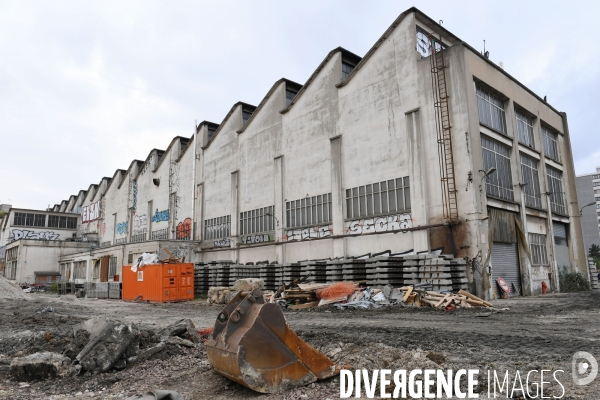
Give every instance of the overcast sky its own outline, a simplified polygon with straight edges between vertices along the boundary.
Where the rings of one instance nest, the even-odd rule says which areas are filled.
[[[41,209],[55,204],[107,176],[111,178],[117,168],[126,169],[133,159],[145,160],[151,148],[165,149],[174,136],[193,136],[194,120],[220,123],[234,102],[242,101],[257,105],[274,82],[283,76],[303,84],[329,51],[340,45],[362,57],[401,12],[414,5],[477,49],[483,48],[483,39],[494,63],[502,61],[506,70],[559,110],[567,111],[577,174],[592,173],[600,163],[600,131],[598,127],[600,80],[600,2],[468,1],[413,2],[395,1],[162,1],[4,1],[0,5],[0,203],[11,202],[15,207]]]

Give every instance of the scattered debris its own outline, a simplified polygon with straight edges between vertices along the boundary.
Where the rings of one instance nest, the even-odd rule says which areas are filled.
[[[149,392],[143,395],[136,395],[128,397],[127,400],[184,400],[182,396],[178,392],[174,391],[166,390],[156,390],[152,392]]]
[[[75,375],[77,371],[76,367],[72,365],[71,359],[63,355],[51,352],[42,352],[20,357],[14,358],[10,365],[10,373],[15,380],[22,382],[60,378]]]
[[[158,332],[158,336],[165,338],[177,336],[181,337],[182,339],[186,339],[194,343],[201,343],[201,338],[196,327],[194,325],[191,319],[181,319]]]

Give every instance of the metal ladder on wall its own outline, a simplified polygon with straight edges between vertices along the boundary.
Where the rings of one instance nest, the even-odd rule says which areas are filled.
[[[431,63],[432,85],[436,115],[436,127],[438,140],[438,148],[440,160],[440,171],[444,209],[444,217],[452,221],[458,221],[457,193],[455,179],[451,133],[451,126],[448,99],[449,99],[445,69],[445,64],[443,48],[436,48],[437,41],[430,34],[429,41],[431,44],[431,54],[430,59]]]

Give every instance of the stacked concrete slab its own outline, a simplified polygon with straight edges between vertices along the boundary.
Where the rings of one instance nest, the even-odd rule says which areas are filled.
[[[209,268],[207,264],[201,263],[196,263],[194,267],[194,286],[195,294],[204,294],[208,292],[209,287]]]
[[[592,289],[594,290],[598,290],[600,289],[600,285],[598,279],[598,273],[593,258],[588,258],[588,262],[590,277],[590,284]]]

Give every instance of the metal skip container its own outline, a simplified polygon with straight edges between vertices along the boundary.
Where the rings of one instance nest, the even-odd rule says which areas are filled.
[[[288,325],[279,306],[273,303],[266,303],[260,289],[249,292],[240,292],[226,305],[218,316],[213,331],[207,343],[208,359],[216,372],[255,391],[263,393],[280,393],[294,387],[301,386],[339,374],[340,369],[329,358],[300,339]]]

